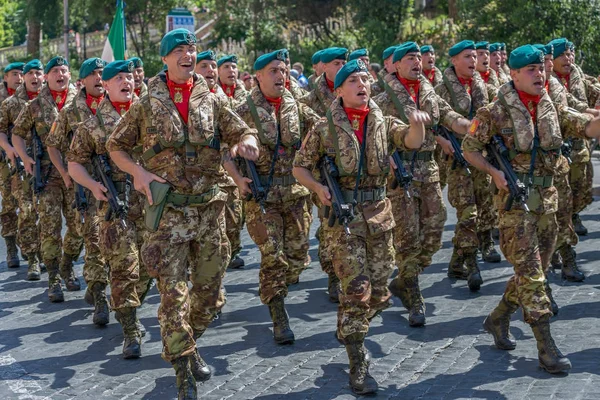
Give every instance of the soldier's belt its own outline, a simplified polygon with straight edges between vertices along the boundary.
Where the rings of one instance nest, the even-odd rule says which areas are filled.
[[[553,186],[553,178],[552,174],[547,176],[533,176],[532,179],[533,180],[532,185],[537,186],[544,188],[548,188]],[[529,174],[523,173],[516,173],[516,175],[520,181],[526,184],[529,180]]]
[[[286,175],[284,176],[274,176],[273,175],[271,184],[273,185],[284,186],[290,186],[298,182],[296,180],[292,175]],[[268,175],[259,175],[260,182],[263,186],[267,186],[269,178]]]
[[[206,192],[199,195],[189,195],[170,192],[167,196],[166,202],[170,204],[178,207],[193,206],[198,206],[206,203],[213,199],[220,191],[219,187],[217,185],[213,185],[210,190]]]
[[[404,160],[408,161],[412,161],[414,156],[415,161],[416,160],[423,161],[431,161],[434,159],[434,155],[432,151],[412,152],[401,152],[401,158]]]
[[[356,199],[357,203],[363,203],[369,201],[380,201],[386,198],[386,187],[380,187],[372,190],[358,190]],[[341,190],[345,202],[352,203],[354,199],[354,190]]]

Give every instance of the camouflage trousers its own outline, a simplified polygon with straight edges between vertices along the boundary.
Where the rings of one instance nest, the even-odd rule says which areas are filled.
[[[225,211],[227,236],[230,242],[231,248],[231,257],[233,258],[238,255],[242,248],[240,236],[244,221],[243,214],[243,202],[240,196],[239,189],[236,187],[223,187],[222,190],[226,191],[228,196]]]
[[[2,198],[0,215],[1,233],[1,237],[8,237],[12,236],[16,237],[18,232],[18,219],[17,212],[18,202],[12,189],[11,181],[12,181],[10,170],[6,162],[0,160],[0,194]]]
[[[276,296],[287,296],[287,289],[286,280],[295,280],[306,267],[305,263],[309,249],[308,234],[310,226],[305,203],[310,200],[308,196],[303,196],[286,202],[266,203],[266,214],[262,214],[259,206],[256,202],[250,201],[246,202],[246,218],[248,233],[261,252],[261,262],[259,276],[259,287],[260,297],[263,304],[268,304]]]
[[[478,244],[477,232],[493,229],[495,217],[492,193],[490,187],[491,177],[485,173],[474,168],[470,168],[471,176],[467,175],[465,169],[458,167],[451,169],[452,158],[447,164],[448,182],[448,198],[450,203],[456,210],[457,220],[453,242],[455,248],[468,252],[476,251]]]
[[[442,190],[444,189],[447,184],[447,175],[448,171],[447,164],[447,156],[439,145],[435,147],[434,156],[436,162],[439,167],[439,175],[440,179],[439,183]]]
[[[556,213],[556,217],[558,226],[556,249],[558,249],[565,245],[575,246],[578,242],[578,237],[574,230],[572,219],[573,209],[573,199],[567,173],[559,175],[555,175],[554,180],[554,186],[556,187],[558,195],[558,209]]]
[[[323,239],[324,224],[328,224],[328,220],[324,220],[324,209],[321,204],[317,196],[314,192],[311,196],[311,201],[313,205],[317,207],[318,211],[319,224],[319,228],[317,234],[319,242],[318,251],[318,255],[320,264],[323,272],[329,275],[335,274],[332,261],[332,255],[327,243]],[[312,218],[312,212],[311,214],[311,220]]]
[[[82,249],[84,241],[78,232],[78,224],[75,212],[72,207],[74,199],[74,192],[73,188],[67,189],[62,180],[52,180],[43,190],[39,196],[37,207],[37,211],[39,215],[39,226],[41,249],[42,256],[44,263],[48,265],[55,261],[60,261],[63,252],[72,256],[78,257]],[[64,239],[61,237],[62,220],[63,215],[66,221],[67,229]]]
[[[579,213],[585,209],[593,200],[592,190],[593,186],[593,168],[592,161],[590,160],[586,162],[574,162],[570,165],[569,182],[572,191],[573,205],[573,213]]]
[[[416,276],[426,267],[432,263],[432,256],[442,247],[442,235],[447,215],[439,182],[419,182],[413,181],[410,190],[410,199],[402,188],[388,192],[388,197],[392,204],[392,208],[395,219],[398,223],[393,231],[394,241],[396,252],[395,260],[399,271],[399,275],[407,278]]]
[[[74,210],[77,222],[78,234],[83,238],[85,249],[83,272],[83,276],[86,283],[90,288],[96,282],[104,284],[109,284],[109,270],[104,258],[104,254],[101,253],[99,232],[100,226],[99,224],[100,220],[97,216],[96,207],[96,203],[91,192],[85,190],[89,205],[84,215],[84,222],[81,224],[81,214],[76,210]],[[71,254],[65,251],[65,254]],[[77,253],[72,256],[78,256]]]
[[[522,307],[525,321],[530,324],[536,321],[545,314],[552,314],[550,302],[544,288],[545,272],[549,266],[556,242],[557,228],[556,214],[540,214],[518,210],[506,211],[502,208],[499,213],[500,247],[507,260],[513,265],[515,274],[508,281],[504,296],[508,302]]]
[[[12,195],[16,198],[18,206],[18,233],[17,238],[21,253],[27,255],[39,252],[40,250],[39,227],[37,223],[38,216],[34,208],[32,188],[28,177],[24,176],[22,181],[18,175],[14,175],[11,179],[10,185]]]
[[[104,220],[105,212],[101,212],[95,219],[99,220],[100,236],[100,247],[110,273],[111,301],[111,309],[117,310],[127,307],[139,307],[143,301],[150,287],[151,279],[145,266],[141,261],[139,250],[144,242],[145,227],[143,218],[138,218],[134,220],[128,219],[126,228],[124,228],[119,220],[114,218],[108,222]]]
[[[150,276],[157,279],[157,285],[161,298],[158,315],[163,345],[162,358],[169,362],[192,353],[196,348],[195,338],[202,334],[212,321],[215,314],[223,273],[230,260],[230,246],[226,235],[225,210],[225,194],[207,204],[196,207],[166,207],[156,232],[149,232],[141,249],[142,262],[147,268]],[[188,290],[188,280],[193,286]]]
[[[389,278],[394,268],[394,252],[393,235],[391,230],[375,234],[370,234],[361,214],[353,221],[351,229],[352,235],[346,235],[342,227],[337,224],[330,228],[327,224],[323,225],[323,243],[328,243],[332,252],[334,269],[341,283],[340,303],[338,310],[337,333],[339,338],[344,338],[354,334],[366,335],[369,328],[369,319],[378,311],[389,307],[389,300],[391,296],[387,286]]]

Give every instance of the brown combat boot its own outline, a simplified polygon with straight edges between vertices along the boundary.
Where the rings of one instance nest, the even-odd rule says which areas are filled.
[[[64,301],[64,295],[62,289],[61,282],[59,274],[59,267],[58,260],[56,259],[51,261],[47,264],[48,276],[48,280],[49,288],[48,295],[50,302],[56,303]]]
[[[197,400],[197,383],[192,373],[191,368],[190,357],[186,356],[175,359],[172,363],[176,373],[177,386],[178,392],[178,400]]]
[[[15,236],[8,236],[4,238],[7,250],[7,254],[6,259],[8,269],[9,268],[20,268],[20,261],[19,259],[17,245]]]
[[[93,318],[93,322],[95,325],[102,326],[109,324],[109,308],[107,299],[106,294],[106,284],[98,282],[95,282],[92,286],[91,292],[93,296],[95,308]]]
[[[586,236],[588,233],[588,229],[584,226],[578,213],[576,213],[572,215],[572,220],[573,226],[575,231],[578,236]]]
[[[36,281],[40,280],[41,270],[40,271],[40,266],[35,253],[33,253],[28,255],[28,268],[26,280],[31,281]]]
[[[492,238],[492,230],[486,230],[478,234],[479,238],[479,248],[482,254],[482,258],[485,262],[494,263],[498,263],[502,260],[500,254],[496,251],[494,242]]]
[[[486,318],[483,324],[484,329],[493,336],[496,347],[503,350],[512,350],[516,348],[516,342],[510,331],[510,323],[511,315],[518,309],[518,305],[511,304],[503,297],[497,307]]]
[[[294,334],[290,327],[288,314],[285,309],[284,300],[282,296],[275,296],[268,305],[271,318],[273,322],[273,329],[274,339],[277,344],[293,344],[295,340]]]
[[[562,279],[573,282],[583,282],[585,279],[585,274],[579,270],[576,259],[576,251],[571,245],[565,245],[561,247],[560,252],[563,262],[561,270]]]
[[[78,255],[71,255],[63,252],[63,255],[60,266],[60,274],[62,278],[65,282],[66,287],[68,291],[79,291],[81,288],[80,282],[75,275],[73,268],[73,263],[78,259]]]
[[[539,366],[548,372],[554,374],[569,370],[572,366],[570,360],[562,354],[555,344],[550,332],[550,317],[547,313],[537,321],[531,324],[531,327],[537,342]]]
[[[559,311],[559,309],[558,304],[554,301],[552,290],[549,283],[548,277],[547,274],[544,283],[545,290],[551,304],[551,308],[554,316],[558,315]]]
[[[116,310],[115,315],[117,321],[121,324],[124,338],[122,354],[124,359],[136,359],[141,357],[141,334],[138,329],[137,324],[136,308],[132,307],[124,307],[124,308]]]
[[[399,277],[401,276],[397,276],[389,283],[388,288],[393,295],[401,300],[402,304],[407,310],[411,309],[411,299],[408,291],[405,285],[405,281]]]
[[[468,276],[468,271],[464,264],[464,257],[460,253],[456,247],[454,247],[452,256],[448,266],[448,272],[447,274],[449,278],[454,279],[463,280],[467,280]]]
[[[424,326],[426,322],[425,313],[425,306],[423,297],[420,291],[418,275],[410,278],[405,278],[403,284],[407,292],[410,299],[409,318],[409,325],[412,327],[420,327]]]
[[[339,279],[335,273],[331,273],[328,277],[328,288],[329,298],[330,302],[335,303],[339,303],[339,297],[341,290],[341,284]]]
[[[211,370],[207,363],[201,357],[197,349],[189,356],[190,360],[191,370],[194,377],[197,381],[205,382],[211,378],[212,374]]]
[[[345,345],[349,360],[350,371],[349,378],[349,383],[353,392],[359,395],[363,395],[376,393],[378,390],[378,385],[375,379],[369,374],[369,363],[366,358],[367,352],[366,348],[364,346],[364,337],[360,334],[353,334],[345,338]]]
[[[468,286],[471,291],[479,291],[482,284],[483,284],[483,280],[477,262],[476,252],[464,254],[465,262],[466,267],[469,273],[467,278],[468,282]]]

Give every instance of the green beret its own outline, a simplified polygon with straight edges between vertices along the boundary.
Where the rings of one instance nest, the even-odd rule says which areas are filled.
[[[558,38],[560,39],[555,39],[549,42],[548,44],[553,46],[553,58],[556,58],[562,55],[568,48],[568,40],[565,38]]]
[[[212,50],[206,50],[208,51],[204,51],[197,54],[196,61],[198,63],[201,61],[208,60],[215,61],[217,60],[216,53]]]
[[[321,49],[313,54],[311,59],[312,65],[316,65],[317,64],[321,61],[320,58],[322,51]]]
[[[23,73],[25,74],[31,70],[43,70],[44,66],[43,65],[39,59],[34,59],[26,63],[23,69]]]
[[[489,42],[485,41],[482,41],[475,43],[475,49],[478,50],[490,50],[490,46]]]
[[[423,55],[424,54],[428,52],[435,53],[434,49],[432,45],[423,45],[422,47],[421,45],[420,51]]]
[[[504,43],[499,43],[500,45],[500,50],[506,50],[506,44]]]
[[[348,50],[345,48],[336,47],[332,47],[323,50],[321,54],[321,62],[328,63],[338,59],[342,60],[346,60],[348,55]]]
[[[264,54],[257,58],[253,66],[254,70],[257,71],[261,70],[267,66],[270,63],[275,60],[284,61],[288,58],[286,57],[287,49],[280,49],[270,53]]]
[[[368,69],[363,61],[359,59],[357,59],[349,62],[344,65],[337,73],[335,77],[334,84],[334,89],[336,89],[342,85],[345,81],[352,73],[359,72],[368,72]]]
[[[18,70],[23,71],[25,64],[26,63],[20,62],[15,62],[8,64],[4,69],[4,73],[8,73],[10,71],[14,70]]]
[[[69,66],[68,62],[64,57],[60,56],[55,56],[57,57],[52,58],[46,65],[44,69],[44,74],[48,74],[51,69],[58,66]]]
[[[223,64],[229,62],[236,64],[237,64],[238,60],[236,55],[228,55],[221,57],[217,62],[217,66],[219,67]]]
[[[553,46],[550,44],[546,45],[542,44],[534,44],[533,46],[537,49],[543,52],[544,55],[552,55],[553,53]]]
[[[135,64],[130,60],[118,60],[112,62],[105,66],[102,75],[102,80],[107,81],[111,79],[121,72],[130,73],[135,69]]]
[[[575,46],[573,42],[568,41],[567,43],[567,47],[572,51],[574,51],[575,50]]]
[[[450,48],[448,53],[450,57],[453,57],[461,53],[462,51],[467,50],[475,50],[475,44],[473,41],[469,40],[463,40]]]
[[[128,60],[133,62],[134,66],[134,68],[140,68],[144,66],[142,59],[138,57],[131,57],[133,58],[129,58]]]
[[[394,63],[401,60],[407,53],[416,52],[420,52],[420,49],[416,42],[406,42],[402,44],[398,46],[397,46],[393,54],[393,61]]]
[[[522,68],[528,65],[535,64],[544,64],[544,57],[543,52],[532,45],[524,45],[515,49],[510,53],[509,62],[509,67],[514,70]]]
[[[368,57],[369,55],[369,53],[367,49],[365,48],[360,48],[362,49],[353,50],[348,57],[348,61],[353,61],[351,60],[357,59],[361,57]]]
[[[396,46],[392,46],[387,48],[383,51],[383,57],[382,55],[383,60],[387,59],[388,57],[392,56],[397,46],[396,44]]]
[[[493,43],[492,45],[491,43],[489,49],[490,53],[496,52],[501,50],[501,43]]]
[[[80,68],[79,73],[79,79],[83,79],[92,74],[94,70],[104,68],[107,62],[99,58],[89,58],[83,62]]]
[[[183,45],[195,45],[197,42],[197,38],[193,33],[186,29],[182,28],[178,28],[173,30],[169,32],[162,38],[160,46],[160,56],[163,57],[168,55],[172,50],[178,46]]]

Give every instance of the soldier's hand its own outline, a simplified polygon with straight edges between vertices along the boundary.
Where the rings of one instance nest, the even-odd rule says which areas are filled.
[[[323,185],[319,185],[317,189],[316,193],[320,200],[322,204],[326,206],[330,206],[332,205],[331,201],[331,197],[328,186]]]
[[[435,138],[437,142],[440,146],[445,154],[450,156],[454,154],[454,150],[450,141],[440,136],[439,136]]]
[[[391,155],[389,158],[390,164],[393,169],[398,169],[398,167],[393,159],[393,158]]]
[[[148,171],[139,165],[135,170],[133,176],[134,182],[134,186],[136,190],[144,194],[147,198],[150,205],[153,205],[153,201],[152,194],[150,188],[150,183],[153,181],[157,181],[161,183],[167,183],[164,179]]]
[[[428,123],[432,120],[431,119],[428,113],[419,110],[415,110],[414,112],[410,114],[408,118],[409,118],[410,125],[424,124]]]
[[[108,201],[108,198],[103,194],[107,192],[107,188],[104,187],[100,182],[96,182],[96,183],[91,189],[91,191],[95,198],[100,201]]]
[[[73,185],[73,183],[71,177],[66,173],[62,174],[61,172],[61,176],[65,185],[67,189],[71,188]]]
[[[252,180],[246,177],[240,175],[237,177],[233,178],[239,190],[242,197],[244,197],[249,194],[251,194],[251,190],[249,184],[252,183]]]
[[[585,129],[585,135],[589,138],[596,138],[600,137],[600,117],[595,117],[588,123]]]
[[[18,154],[14,148],[15,147],[10,147],[5,151],[6,153],[6,155],[9,159],[12,165],[15,166],[16,164],[16,160],[18,156]]]
[[[233,146],[231,150],[233,156],[238,155],[249,160],[255,161],[258,159],[259,153],[258,144],[256,140],[253,136],[247,135],[242,138],[242,139],[237,145]]]
[[[35,164],[35,162],[31,157],[27,157],[22,160],[24,165],[25,170],[29,175],[33,175],[33,168]]]
[[[494,182],[494,183],[499,190],[509,191],[507,181],[504,174],[501,170],[495,169],[491,172],[491,174],[492,178]]]

